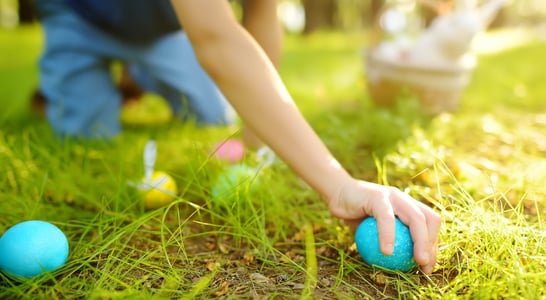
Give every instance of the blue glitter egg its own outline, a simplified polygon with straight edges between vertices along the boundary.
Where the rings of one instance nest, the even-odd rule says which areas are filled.
[[[0,269],[7,274],[19,278],[31,278],[46,272],[52,271],[59,268],[64,265],[67,260],[69,252],[69,245],[66,236],[59,228],[52,224],[44,221],[34,220],[30,220],[15,225],[6,231],[0,239]]]
[[[380,249],[377,221],[374,217],[368,217],[358,227],[355,234],[355,240],[358,252],[362,258],[367,264],[379,266],[387,269],[407,272],[415,267],[416,263],[413,257],[413,243],[409,228],[396,217],[394,250],[391,256],[384,255]]]

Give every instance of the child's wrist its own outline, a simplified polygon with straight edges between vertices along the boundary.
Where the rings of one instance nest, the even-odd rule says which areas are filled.
[[[322,173],[320,180],[322,182],[315,189],[320,195],[324,202],[328,205],[333,201],[338,200],[343,190],[354,182],[354,178],[348,174],[346,170],[339,165],[338,161],[332,161],[330,168],[326,172]]]

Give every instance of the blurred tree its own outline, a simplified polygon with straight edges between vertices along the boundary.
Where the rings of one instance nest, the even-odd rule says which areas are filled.
[[[35,13],[33,0],[18,0],[18,8],[19,22],[22,24],[28,24],[33,23],[36,19],[36,15]]]
[[[377,19],[380,12],[384,4],[385,0],[371,0],[370,3],[370,13],[372,20],[375,20]],[[371,21],[373,22],[375,21]]]
[[[335,21],[337,9],[337,0],[301,0],[304,7],[305,17],[305,24],[304,28],[303,33],[306,34],[310,33],[318,29],[331,29],[336,27],[336,23]]]
[[[336,28],[347,30],[362,29],[362,28],[371,26],[375,21],[375,15],[372,11],[371,7],[373,6],[373,2],[378,0],[337,0],[337,12],[336,16],[335,21]],[[381,0],[378,2],[382,2],[385,0]],[[378,10],[381,6],[380,4]]]

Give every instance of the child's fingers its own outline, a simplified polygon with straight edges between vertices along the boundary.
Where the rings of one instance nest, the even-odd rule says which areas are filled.
[[[440,215],[433,211],[427,206],[419,202],[418,205],[424,213],[426,217],[428,231],[429,231],[430,256],[430,260],[428,264],[422,266],[423,271],[429,275],[432,271],[436,260],[438,245],[438,236],[440,229],[442,221]]]
[[[432,244],[430,258],[429,263],[421,266],[422,271],[426,274],[431,274],[435,265],[436,261],[437,251],[437,242],[436,242]]]
[[[437,250],[438,243],[437,236],[441,222],[439,216],[427,215],[427,222],[429,230],[429,241],[428,246],[429,256],[429,260],[424,264],[420,264],[422,269],[424,273],[428,274],[432,273],[432,271],[436,262]]]
[[[373,214],[376,219],[378,228],[380,247],[382,253],[387,256],[392,255],[394,249],[395,233],[395,217],[391,203],[387,198],[382,201],[376,201],[373,210]],[[385,194],[384,197],[388,198],[389,194]]]
[[[403,205],[402,207],[398,207],[397,214],[400,219],[405,225],[409,227],[414,245],[414,256],[416,263],[422,266],[431,264],[430,263],[432,252],[429,236],[430,234],[427,221],[427,217],[425,214],[417,204],[418,202],[414,200],[411,196],[403,192],[399,192],[392,196],[400,199],[391,199],[394,201]]]
[[[413,200],[410,202],[416,205],[407,205],[405,209],[401,210],[405,214],[399,214],[400,220],[409,227],[414,244],[414,257],[417,262],[425,273],[430,274],[436,261],[437,249],[437,235],[438,235],[441,222],[440,216],[429,207],[417,201],[415,201],[408,194],[403,193],[402,197],[408,197],[405,201]]]

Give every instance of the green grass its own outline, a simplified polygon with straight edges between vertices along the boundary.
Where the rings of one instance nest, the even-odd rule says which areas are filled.
[[[351,232],[330,215],[315,193],[305,188],[289,169],[281,164],[260,172],[254,193],[229,209],[215,209],[210,194],[211,185],[224,166],[208,158],[209,149],[220,140],[239,134],[239,128],[199,128],[176,121],[152,128],[128,128],[113,141],[59,141],[50,131],[46,122],[28,111],[29,97],[37,82],[36,63],[42,43],[39,28],[32,27],[0,32],[0,86],[2,90],[0,124],[0,232],[25,219],[42,219],[56,224],[66,233],[72,250],[67,265],[49,275],[21,282],[0,273],[0,299],[137,299],[278,298],[357,299],[368,298],[455,299],[544,299],[546,295],[546,228],[544,223],[546,168],[546,85],[541,83],[546,73],[540,66],[546,44],[534,42],[499,53],[482,55],[471,85],[465,91],[459,112],[431,117],[422,114],[415,102],[407,98],[391,110],[375,108],[367,96],[360,51],[367,41],[364,35],[325,33],[304,37],[287,37],[281,74],[308,120],[346,168],[363,179],[396,185],[435,208],[443,217],[438,265],[430,277],[416,271],[405,274],[387,272],[366,266],[356,253]],[[142,149],[149,138],[157,140],[159,155],[156,167],[172,174],[179,186],[180,195],[171,206],[153,211],[144,211],[134,190],[126,183],[143,175]],[[244,162],[256,165],[255,154],[249,152]]]

